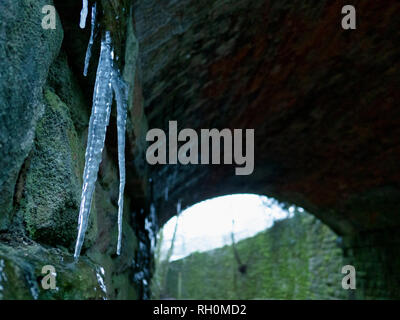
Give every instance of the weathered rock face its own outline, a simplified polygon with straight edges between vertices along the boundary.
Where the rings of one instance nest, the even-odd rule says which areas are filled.
[[[45,82],[51,63],[58,54],[62,42],[63,32],[61,28],[54,30],[46,31],[41,26],[42,16],[41,8],[49,2],[44,0],[36,1],[27,0],[19,1],[1,1],[0,8],[0,39],[1,43],[0,50],[0,67],[2,71],[0,77],[0,99],[1,103],[0,116],[0,146],[1,150],[0,165],[0,229],[6,229],[10,223],[10,216],[12,209],[12,201],[17,178],[22,165],[31,148],[35,134],[36,123],[42,114],[44,109],[42,99],[42,88]]]
[[[138,224],[148,212],[144,197],[143,185],[131,178],[126,192],[122,256],[116,256],[117,232],[117,205],[119,180],[115,152],[116,135],[110,134],[104,151],[83,251],[84,256],[75,263],[72,254],[76,238],[86,141],[94,79],[98,55],[94,54],[89,80],[83,80],[80,72],[74,71],[78,64],[82,68],[87,44],[86,33],[81,30],[76,42],[72,41],[74,35],[67,34],[77,22],[65,20],[64,14],[73,14],[78,21],[81,1],[68,1],[71,11],[67,8],[57,20],[55,30],[42,30],[42,7],[50,2],[37,1],[1,2],[0,47],[0,64],[2,71],[0,78],[0,144],[1,150],[0,191],[0,299],[130,299],[139,299],[148,296],[148,287],[143,285],[145,279],[149,284],[151,259],[148,234],[144,233],[144,223]],[[136,66],[137,46],[128,2],[104,1],[102,5],[106,14],[101,18],[102,26],[111,26],[110,13],[114,17],[118,11],[121,17],[113,26],[114,46],[119,56],[124,77],[131,87],[130,100],[133,105],[133,88]],[[46,291],[41,287],[42,269],[46,265],[54,265],[57,275],[57,290]],[[129,196],[130,185],[140,185],[136,188],[137,200]],[[114,132],[115,118],[113,114],[109,131]],[[145,119],[136,117],[137,129],[142,120],[145,126]],[[143,252],[139,257],[136,252],[140,244]],[[135,169],[128,174],[128,178],[136,175]],[[125,52],[125,47],[136,50]],[[131,129],[130,136],[136,132]],[[81,42],[81,47],[75,47]]]
[[[32,238],[54,245],[70,245],[76,236],[76,213],[79,208],[81,182],[78,178],[83,169],[82,161],[77,162],[83,158],[83,149],[68,111],[68,106],[63,103],[56,94],[47,89],[44,94],[45,100],[45,111],[36,128],[35,144],[26,166],[26,179],[23,194],[23,203],[20,204],[24,213],[24,220]]]
[[[105,279],[108,275],[104,273],[103,269],[86,258],[81,259],[78,263],[74,263],[73,257],[64,251],[57,249],[46,249],[36,244],[23,243],[19,246],[14,245],[5,245],[0,243],[0,299],[21,299],[25,300],[38,299],[104,299],[108,296],[106,290],[105,283]],[[44,276],[49,273],[46,271],[42,273],[42,268],[49,265],[53,266],[57,272],[56,290],[43,290],[41,283]]]

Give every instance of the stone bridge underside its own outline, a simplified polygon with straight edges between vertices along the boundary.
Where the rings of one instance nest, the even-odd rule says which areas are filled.
[[[148,174],[154,180],[154,198],[162,224],[175,213],[178,200],[186,207],[207,198],[228,194],[249,192],[266,195],[301,206],[317,216],[345,239],[345,255],[358,258],[348,260],[363,269],[365,282],[359,281],[367,293],[371,286],[376,294],[399,296],[398,249],[397,230],[400,225],[400,125],[399,91],[400,21],[400,3],[394,2],[352,1],[357,10],[357,31],[344,31],[341,27],[343,1],[167,1],[162,4],[150,0],[137,3],[135,10],[136,31],[139,43],[141,94],[149,128],[162,128],[167,132],[169,120],[178,120],[178,128],[255,128],[255,170],[251,176],[235,176],[233,166],[176,165],[151,167]],[[168,189],[168,202],[164,196]]]
[[[400,56],[399,22],[400,6],[396,1],[376,3],[365,1],[354,1],[357,11],[357,31],[346,31],[341,28],[341,16],[342,1],[300,1],[296,4],[284,1],[168,1],[163,4],[153,1],[138,1],[135,10],[136,31],[139,43],[141,89],[149,128],[162,128],[168,133],[168,120],[177,120],[179,129],[188,128],[255,128],[255,170],[251,176],[235,176],[233,166],[177,165],[150,167],[150,174],[154,182],[154,196],[163,222],[173,214],[179,199],[187,206],[214,196],[242,192],[264,194],[302,206],[319,217],[338,232],[344,234],[400,226],[400,154],[399,61],[396,57]],[[168,188],[168,202],[164,197]]]

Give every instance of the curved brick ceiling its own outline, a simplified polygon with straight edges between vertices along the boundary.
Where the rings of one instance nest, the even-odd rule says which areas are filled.
[[[139,1],[135,9],[136,29],[140,45],[141,71],[144,102],[150,127],[167,129],[169,120],[177,120],[180,128],[254,128],[256,133],[255,146],[256,167],[252,176],[235,176],[232,166],[159,166],[151,169],[155,187],[154,193],[165,219],[175,212],[175,204],[180,198],[186,206],[213,196],[238,192],[250,192],[269,195],[303,206],[321,218],[337,231],[341,233],[399,225],[400,175],[400,126],[399,63],[400,49],[399,26],[400,4],[396,1],[375,2],[367,1],[356,1],[358,30],[346,31],[340,27],[342,1],[248,1],[168,1],[161,5],[154,1]],[[163,197],[167,186],[169,191],[168,201]]]

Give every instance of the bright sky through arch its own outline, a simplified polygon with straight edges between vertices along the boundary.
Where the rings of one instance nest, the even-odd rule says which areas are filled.
[[[231,232],[234,231],[236,241],[253,236],[259,232],[271,227],[275,220],[283,219],[291,216],[294,210],[292,208],[288,211],[282,209],[275,200],[262,196],[251,194],[236,194],[210,199],[199,203],[182,211],[179,220],[174,252],[171,260],[176,260],[188,255],[193,252],[198,251],[205,251],[220,247],[231,243]],[[165,254],[169,247],[173,234],[176,222],[176,217],[172,217],[165,225],[163,230],[164,236],[162,251]],[[232,220],[236,221],[232,226]]]

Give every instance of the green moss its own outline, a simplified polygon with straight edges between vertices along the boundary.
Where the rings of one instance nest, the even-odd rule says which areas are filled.
[[[69,109],[52,90],[46,89],[44,95],[46,105],[44,115],[36,127],[36,136],[28,170],[27,171],[24,193],[25,203],[22,209],[26,226],[30,236],[34,239],[47,244],[71,247],[76,237],[77,216],[79,211],[81,180],[84,162],[84,147],[79,139],[69,113]],[[95,213],[93,214],[89,228],[93,229]]]
[[[42,299],[46,300],[61,299],[102,299],[107,296],[101,289],[97,276],[100,271],[100,265],[94,264],[90,259],[83,257],[78,262],[74,262],[72,255],[58,249],[46,249],[39,245],[33,244],[13,247],[0,243],[0,299]],[[56,290],[46,290],[41,287],[41,280],[43,279],[42,268],[47,265],[55,266],[56,274]]]
[[[0,39],[0,102],[2,115],[0,119],[0,146],[1,150],[0,161],[0,230],[7,230],[13,217],[13,202],[15,186],[20,170],[32,147],[35,127],[43,112],[41,100],[43,86],[45,82],[50,65],[59,52],[63,37],[63,31],[60,20],[57,19],[57,28],[53,30],[44,30],[40,23],[43,17],[41,8],[50,2],[46,0],[23,0],[17,1],[5,0],[0,2],[0,17],[2,32]]]
[[[79,137],[85,137],[84,131],[87,129],[87,125],[89,121],[89,117],[88,112],[90,104],[85,99],[81,89],[68,64],[66,53],[62,50],[50,68],[47,81],[49,87],[53,88],[58,97],[68,106],[72,121]]]
[[[329,228],[313,217],[307,214],[298,214],[293,218],[275,222],[273,227],[253,237],[237,243],[237,249],[243,263],[247,264],[247,271],[244,275],[238,271],[238,266],[231,246],[226,246],[222,248],[202,253],[195,253],[186,258],[171,263],[170,270],[167,280],[167,296],[178,298],[178,283],[179,273],[182,280],[182,292],[179,298],[188,299],[311,299],[346,298],[345,291],[341,289],[341,282],[342,250],[336,246],[336,236]]]

